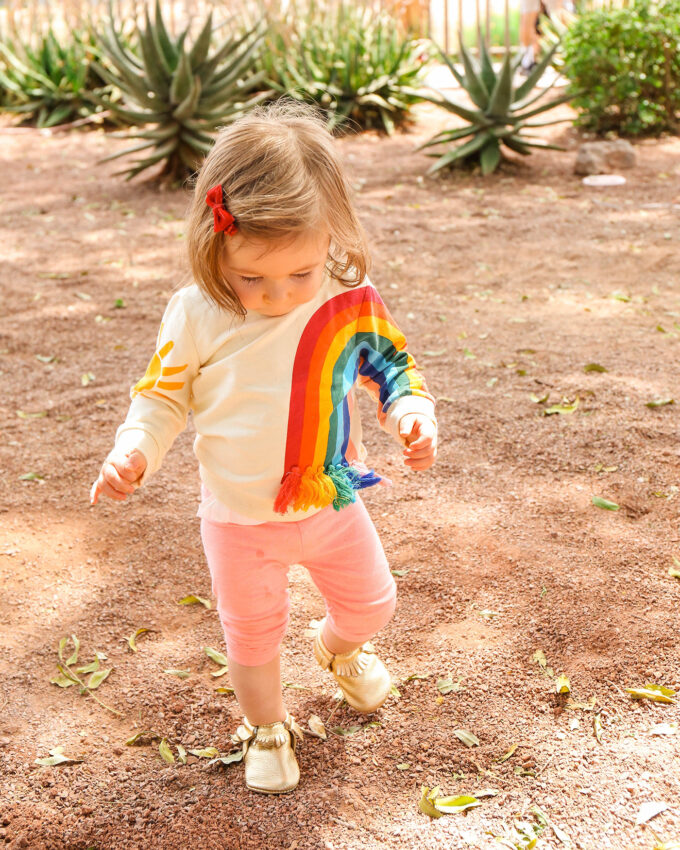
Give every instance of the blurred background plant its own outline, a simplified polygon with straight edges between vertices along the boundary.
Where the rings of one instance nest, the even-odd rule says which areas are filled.
[[[142,128],[123,137],[140,143],[108,156],[104,161],[136,153],[144,154],[123,172],[129,179],[156,164],[163,163],[159,177],[176,183],[194,172],[212,146],[217,128],[233,121],[254,106],[271,96],[271,91],[262,91],[265,71],[255,69],[255,60],[262,45],[264,27],[259,22],[245,32],[235,18],[214,26],[212,11],[208,14],[190,48],[187,44],[188,26],[176,37],[169,34],[158,0],[153,23],[146,8],[144,25],[136,26],[133,40],[128,44],[110,17],[98,34],[98,42],[105,61],[94,64],[98,73],[123,94],[121,103],[100,97],[99,101],[121,122]],[[211,45],[218,30],[221,35],[221,43],[210,53]]]
[[[564,118],[545,121],[531,121],[537,116],[570,99],[572,95],[561,95],[547,102],[540,102],[551,86],[540,88],[538,84],[559,45],[554,45],[519,86],[515,86],[514,78],[522,56],[513,57],[511,51],[507,50],[499,67],[495,67],[482,40],[479,62],[461,42],[459,51],[462,62],[462,72],[442,51],[442,57],[462,90],[468,95],[472,108],[441,93],[425,95],[426,99],[463,119],[467,124],[440,131],[419,149],[447,145],[445,153],[429,153],[438,159],[427,173],[431,173],[460,164],[479,164],[483,175],[491,174],[500,164],[502,157],[502,145],[515,152],[525,155],[531,154],[531,148],[562,149],[526,131],[570,120]]]
[[[266,73],[268,82],[276,92],[319,105],[327,113],[329,128],[377,128],[390,134],[410,119],[410,107],[420,99],[413,90],[421,84],[424,71],[432,56],[431,45],[427,40],[411,38],[395,17],[387,12],[344,0],[333,2],[326,0],[294,0],[284,6],[270,3],[262,4],[259,11],[268,24],[265,42],[257,63]]]
[[[635,135],[665,131],[678,132],[680,107],[680,0],[633,0],[627,8],[603,8],[586,12],[574,20],[564,38],[563,63],[561,71],[569,80],[574,107],[580,112],[576,124],[599,135],[613,131],[621,135]]]
[[[89,29],[71,29],[58,39],[50,26],[44,35],[24,40],[18,32],[11,38],[0,38],[0,90],[3,109],[22,115],[22,123],[33,123],[40,128],[50,127],[89,116],[103,108],[90,96],[92,92],[101,97],[112,94],[94,68],[93,64],[98,52],[93,35]]]

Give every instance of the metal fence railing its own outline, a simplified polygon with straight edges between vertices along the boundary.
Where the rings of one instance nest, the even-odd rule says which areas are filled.
[[[324,4],[334,8],[340,3],[353,2],[389,10],[413,35],[432,38],[448,52],[455,52],[459,38],[474,47],[482,37],[490,48],[519,45],[520,0],[313,0],[318,5]],[[152,6],[156,0],[4,0],[0,2],[0,35],[15,30],[25,33],[40,31],[51,25],[58,31],[62,27],[78,27],[90,19],[97,20],[107,15],[110,7],[117,22],[141,20],[147,3]],[[201,21],[211,8],[227,17],[244,10],[253,20],[253,12],[272,4],[279,10],[285,10],[288,0],[174,0],[161,0],[164,17],[170,29],[176,33],[188,24]],[[627,5],[628,0],[542,0],[554,15],[565,5],[580,11],[591,8]]]

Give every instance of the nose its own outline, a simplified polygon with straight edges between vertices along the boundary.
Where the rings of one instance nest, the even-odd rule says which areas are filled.
[[[287,281],[283,280],[281,281],[270,281],[264,294],[264,302],[274,304],[285,301],[289,294]]]

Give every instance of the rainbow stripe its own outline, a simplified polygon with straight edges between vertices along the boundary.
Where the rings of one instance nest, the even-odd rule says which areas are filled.
[[[360,374],[373,387],[383,414],[394,401],[404,395],[429,395],[424,382],[406,348],[406,341],[375,289],[371,285],[343,292],[325,302],[310,319],[301,336],[294,361],[283,479],[275,504],[275,510],[283,515],[291,506],[294,511],[333,504],[337,510],[355,500],[357,490],[377,483],[382,479],[371,471],[363,473],[350,465],[358,456],[350,441],[350,392]]]

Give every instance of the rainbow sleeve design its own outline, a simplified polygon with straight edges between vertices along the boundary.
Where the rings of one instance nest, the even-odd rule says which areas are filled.
[[[353,448],[349,443],[350,421],[349,393],[360,374],[376,387],[383,414],[395,400],[406,395],[430,396],[412,358],[406,349],[406,341],[375,289],[370,285],[339,294],[325,302],[310,319],[301,336],[294,361],[284,469],[281,486],[273,508],[284,515],[290,506],[295,511],[332,504],[338,510],[356,499],[356,490],[378,483],[381,479],[373,471],[363,472],[351,466]]]

